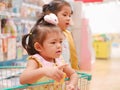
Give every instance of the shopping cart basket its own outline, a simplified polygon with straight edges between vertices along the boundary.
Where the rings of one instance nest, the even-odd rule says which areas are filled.
[[[19,80],[19,76],[21,73],[21,71],[22,73],[25,67],[21,66],[0,66],[0,90],[5,90],[6,87],[6,89],[9,88],[7,89],[11,88],[15,86],[19,86],[20,85]]]
[[[48,85],[46,86],[50,88],[50,90],[54,90],[53,83],[54,85],[54,80],[50,80],[41,82],[38,82],[33,84],[29,84],[21,85],[19,82],[19,76],[24,69],[26,67],[18,66],[0,66],[0,90],[34,90],[34,88],[38,87],[36,88],[40,88],[42,85],[42,87]],[[79,90],[89,90],[89,86],[91,79],[92,78],[90,74],[85,73],[81,72],[77,72],[77,73],[79,76],[78,86]],[[65,82],[63,85],[61,85],[62,90],[64,90],[65,86]],[[65,81],[68,81],[69,79],[70,78],[65,78]]]

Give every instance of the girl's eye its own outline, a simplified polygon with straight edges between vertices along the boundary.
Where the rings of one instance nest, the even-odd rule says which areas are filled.
[[[63,16],[68,16],[65,14],[63,14]]]
[[[51,44],[55,44],[57,42],[51,42]]]
[[[71,14],[69,14],[65,13],[64,15],[63,13],[63,16],[67,16],[71,17]]]
[[[61,39],[60,43],[62,44],[63,41]]]

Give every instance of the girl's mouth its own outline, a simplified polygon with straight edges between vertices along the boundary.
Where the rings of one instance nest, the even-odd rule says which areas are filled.
[[[58,51],[55,53],[60,54],[61,54],[61,51]]]
[[[66,23],[67,26],[69,26],[69,23]]]

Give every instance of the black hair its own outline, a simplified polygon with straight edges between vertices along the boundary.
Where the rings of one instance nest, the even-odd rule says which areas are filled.
[[[44,40],[46,39],[46,35],[49,33],[53,32],[60,33],[58,32],[62,33],[60,28],[57,26],[50,23],[48,23],[45,21],[44,20],[44,16],[42,16],[36,23],[31,30],[30,33],[23,35],[22,40],[22,45],[29,55],[39,54],[39,53],[34,47],[35,42],[37,42],[41,45],[43,45]]]
[[[71,6],[67,1],[63,0],[55,0],[51,1],[49,4],[45,4],[43,7],[43,12],[45,15],[51,13],[53,13],[57,15],[58,12],[61,11],[61,8],[62,10],[63,6],[67,6],[71,7]],[[71,11],[71,15],[73,13],[72,9]]]

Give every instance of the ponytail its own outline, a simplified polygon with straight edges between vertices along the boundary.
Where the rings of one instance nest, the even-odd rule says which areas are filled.
[[[22,38],[22,45],[26,51],[27,51],[28,55],[33,55],[39,52],[37,51],[36,51],[34,47],[34,43],[32,37],[33,39],[33,35],[31,33],[24,35]]]
[[[41,14],[41,16],[37,21],[35,25],[36,26],[43,22],[44,18],[44,14]]]

